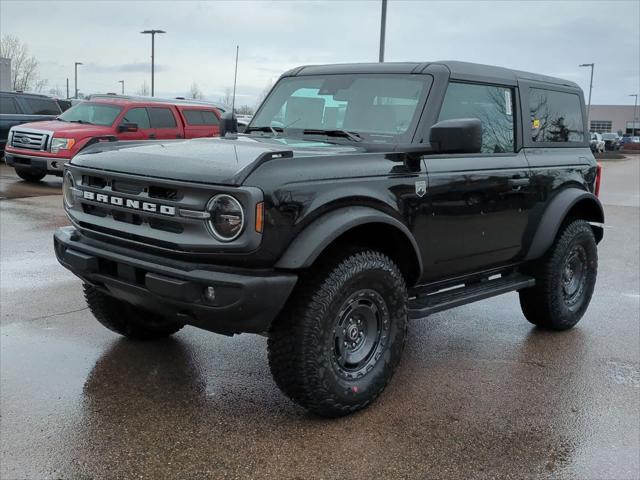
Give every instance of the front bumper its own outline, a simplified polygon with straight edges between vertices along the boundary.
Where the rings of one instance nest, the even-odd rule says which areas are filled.
[[[185,323],[217,333],[230,334],[245,332],[259,333],[268,331],[273,320],[283,307],[297,282],[297,275],[273,270],[247,270],[165,259],[86,238],[73,227],[62,227],[54,233],[54,247],[58,261],[84,281],[95,286],[105,293],[133,305],[165,315],[178,317]],[[214,287],[215,299],[209,299],[204,296],[208,287]]]
[[[63,176],[64,166],[70,159],[57,157],[38,156],[25,154],[10,153],[5,151],[5,160],[7,164],[17,169],[22,169],[37,173],[50,174],[59,176]]]

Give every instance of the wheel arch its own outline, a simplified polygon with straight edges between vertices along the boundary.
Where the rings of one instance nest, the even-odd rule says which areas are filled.
[[[399,220],[385,213],[370,207],[360,206],[356,207],[344,207],[325,214],[306,227],[289,246],[276,264],[276,268],[291,270],[308,269],[322,256],[344,245],[362,245],[380,250],[395,261],[402,272],[408,285],[415,284],[422,274],[422,261],[417,243],[408,228]]]
[[[534,235],[527,254],[524,260],[531,260],[541,257],[550,248],[562,226],[576,219],[582,219],[590,223],[598,244],[602,240],[604,232],[604,211],[601,203],[597,197],[593,194],[575,187],[571,187],[564,190],[555,196],[544,212]]]

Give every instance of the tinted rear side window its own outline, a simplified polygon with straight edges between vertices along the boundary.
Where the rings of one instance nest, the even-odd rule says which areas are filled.
[[[514,151],[514,132],[513,99],[512,88],[473,84],[455,83],[451,82],[447,89],[438,121],[463,118],[477,118],[481,121],[483,129],[483,138],[482,153],[505,153]]]
[[[580,97],[576,94],[531,88],[529,101],[532,139],[535,142],[551,142],[555,143],[572,142],[584,142],[584,129]]]
[[[31,111],[26,113],[37,115],[58,115],[62,112],[59,106],[55,100],[51,99],[37,98],[32,98],[26,97],[24,98],[30,110]]]
[[[147,108],[150,120],[151,128],[175,128],[177,125],[175,119],[171,110],[167,108],[155,107]]]
[[[0,97],[0,114],[14,114],[18,113],[17,105],[14,99],[9,97]]]
[[[218,119],[214,113],[210,111],[200,110],[183,110],[183,113],[188,124],[191,125],[218,125],[219,123]]]

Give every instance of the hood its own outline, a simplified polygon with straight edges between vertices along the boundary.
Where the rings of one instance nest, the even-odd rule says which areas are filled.
[[[104,126],[88,124],[83,124],[53,120],[48,121],[39,121],[20,125],[20,127],[31,128],[40,130],[53,131],[55,137],[62,137],[66,136],[74,138],[81,138],[90,135],[98,135],[102,133],[108,133],[112,132],[112,128],[109,126]]]
[[[212,184],[240,185],[255,168],[265,161],[276,158],[302,156],[329,155],[359,151],[354,147],[280,138],[256,139],[241,136],[236,139],[204,138],[182,141],[149,142],[139,143],[125,142],[101,143],[75,156],[71,163],[74,165],[108,171],[175,180]]]

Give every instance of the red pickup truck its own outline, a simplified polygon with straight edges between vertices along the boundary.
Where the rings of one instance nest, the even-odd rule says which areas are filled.
[[[38,182],[48,174],[62,176],[64,164],[89,143],[101,140],[185,139],[218,136],[220,115],[225,109],[203,102],[176,100],[166,100],[108,95],[99,95],[72,107],[53,120],[21,124],[10,129],[5,150],[6,163],[14,167],[18,175],[26,181]]]

